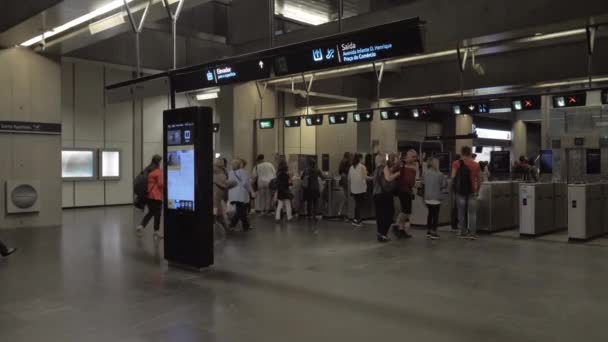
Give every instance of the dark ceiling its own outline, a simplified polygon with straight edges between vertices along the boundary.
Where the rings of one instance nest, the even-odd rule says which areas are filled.
[[[0,33],[43,11],[63,1],[64,0],[0,0]]]

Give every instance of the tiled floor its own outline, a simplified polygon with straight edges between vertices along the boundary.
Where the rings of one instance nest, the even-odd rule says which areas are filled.
[[[0,231],[0,237],[21,250],[13,257],[0,263],[0,341],[116,341],[123,342],[156,341],[307,341],[531,341],[607,341],[608,333],[604,327],[608,300],[608,248],[486,236],[475,242],[458,240],[451,231],[442,231],[442,240],[435,242],[425,240],[422,231],[417,231],[414,239],[381,245],[375,242],[373,225],[358,229],[343,223],[302,221],[279,225],[266,218],[253,220],[257,229],[247,234],[236,234],[216,243],[216,266],[199,274],[168,268],[163,261],[161,245],[154,244],[150,231],[140,240],[133,233],[134,222],[141,215],[129,208],[66,211],[63,228]]]

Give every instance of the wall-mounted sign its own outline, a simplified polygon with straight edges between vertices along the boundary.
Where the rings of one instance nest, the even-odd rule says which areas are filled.
[[[477,136],[477,138],[482,139],[503,140],[507,141],[511,141],[512,139],[512,132],[510,131],[496,130],[492,129],[476,128],[475,132]]]
[[[512,98],[512,110],[514,111],[537,110],[541,108],[541,96],[528,96],[526,97],[522,97]]]
[[[371,111],[366,111],[364,112],[355,112],[351,115],[353,115],[353,121],[358,123],[359,122],[369,122],[373,121],[373,112]]]
[[[99,151],[99,163],[100,165],[99,178],[103,180],[119,180],[121,177],[121,151],[113,149],[104,149]]]
[[[333,114],[329,115],[329,121],[330,125],[341,124],[346,124],[347,122],[347,114],[345,113],[342,113],[338,114]]]
[[[452,105],[452,110],[453,114],[457,115],[464,114],[484,114],[489,113],[489,104],[485,102],[481,102],[477,103],[468,103],[458,104]]]
[[[556,108],[573,107],[586,106],[586,93],[579,93],[577,94],[570,94],[553,96],[553,107]]]
[[[96,180],[96,169],[97,161],[96,154],[98,152],[94,149],[64,149],[61,151],[62,175],[62,179],[65,181],[89,181]]]
[[[284,127],[289,128],[296,127],[300,127],[301,125],[301,118],[299,117],[286,117],[284,120]]]
[[[47,123],[24,122],[8,121],[0,121],[0,133],[9,133],[32,134],[55,135],[61,135],[61,124]]]
[[[370,28],[320,39],[284,48],[275,58],[274,66],[276,75],[285,75],[341,66],[382,60],[395,57],[419,53],[423,51],[423,46],[421,37],[420,20],[415,18],[382,25]]]
[[[238,62],[215,65],[205,65],[195,70],[177,74],[172,77],[174,90],[178,93],[218,86],[239,83],[268,78],[271,76],[271,60],[267,58],[261,58],[257,59],[251,59]]]
[[[543,174],[551,174],[553,171],[553,151],[551,150],[541,150],[540,153],[540,160],[539,158],[540,166],[540,172]]]
[[[601,93],[601,98],[602,104],[608,104],[608,89],[603,89]]]
[[[319,126],[323,124],[323,115],[309,115],[305,117],[307,127],[308,126]]]
[[[260,129],[270,129],[274,128],[274,119],[261,119],[258,121],[258,125]]]
[[[213,131],[214,133],[218,133],[220,130],[220,124],[216,123],[217,124],[213,124]]]

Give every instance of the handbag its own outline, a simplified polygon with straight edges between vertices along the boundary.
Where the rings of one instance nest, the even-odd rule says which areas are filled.
[[[395,181],[391,182],[388,182],[384,176],[384,172],[382,169],[378,169],[376,174],[377,180],[383,193],[389,194],[393,194],[396,192],[397,188],[397,184]]]

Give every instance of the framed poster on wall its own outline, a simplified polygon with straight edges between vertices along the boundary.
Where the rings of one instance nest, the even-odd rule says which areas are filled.
[[[93,149],[69,148],[71,149],[62,149],[61,153],[62,175],[62,180],[67,181],[94,181],[97,177],[97,160],[96,155],[97,151]]]
[[[121,171],[121,151],[117,149],[103,149],[99,151],[99,179],[104,180],[120,180],[122,176]]]

